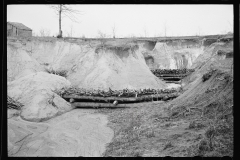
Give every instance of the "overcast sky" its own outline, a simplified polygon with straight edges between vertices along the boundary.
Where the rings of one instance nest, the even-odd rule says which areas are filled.
[[[74,9],[81,11],[82,15],[75,15],[78,19],[79,23],[72,22],[71,20],[66,17],[62,19],[62,29],[64,37],[68,33],[70,33],[71,27],[74,38],[84,36],[89,38],[98,36],[99,31],[112,37],[112,28],[115,24],[116,37],[135,36],[165,36],[165,30],[166,32],[166,36],[186,36],[199,34],[203,35],[222,34],[230,31],[233,32],[233,5],[69,5]],[[22,23],[33,30],[37,35],[41,29],[49,30],[52,35],[57,36],[59,26],[58,16],[49,6],[45,5],[7,5],[7,21],[14,22],[18,22]]]

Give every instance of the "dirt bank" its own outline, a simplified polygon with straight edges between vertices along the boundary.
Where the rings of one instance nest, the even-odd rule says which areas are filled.
[[[202,41],[200,40],[191,41],[183,40],[176,40],[178,41],[162,42],[157,42],[152,50],[150,50],[146,48],[146,50],[143,54],[146,60],[148,66],[153,69],[159,68],[162,69],[174,69],[191,68],[192,64],[193,64],[197,57],[203,53],[205,47],[202,45]]]
[[[30,74],[8,83],[8,96],[18,101],[23,104],[20,115],[25,120],[37,122],[46,120],[55,116],[66,112],[72,109],[72,106],[60,96],[53,91],[58,90],[64,87],[70,87],[70,82],[63,77],[57,75],[51,74],[44,72],[39,72]]]
[[[86,41],[79,39],[75,41],[51,38],[48,39],[32,37],[30,40],[26,39],[8,39],[8,50],[11,54],[15,53],[15,56],[9,57],[8,61],[15,65],[20,63],[18,59],[12,59],[15,57],[24,54],[21,52],[27,53],[32,60],[37,62],[43,68],[49,70],[62,71],[66,71],[66,78],[70,81],[72,85],[82,88],[91,89],[89,88],[108,90],[109,88],[116,89],[122,89],[127,88],[131,89],[150,88],[165,88],[166,84],[154,76],[149,69],[142,54],[142,49],[136,42],[116,41],[112,40],[107,42],[106,40]],[[12,69],[9,62],[8,72],[12,74],[11,79],[16,78],[19,72]]]
[[[93,157],[102,156],[102,154],[105,150],[105,145],[110,142],[113,136],[113,131],[106,126],[107,122],[107,117],[101,114],[93,114],[93,110],[85,110],[75,109],[71,111],[47,121],[38,123],[25,121],[18,116],[9,116],[8,123],[8,155],[15,157],[36,157],[34,156],[43,157],[76,157],[80,156],[89,157]],[[12,113],[9,111],[9,115]]]

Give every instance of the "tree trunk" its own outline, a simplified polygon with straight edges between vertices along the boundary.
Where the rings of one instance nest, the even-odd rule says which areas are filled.
[[[61,16],[62,8],[62,4],[60,4],[59,15],[59,37],[61,38],[62,37],[61,24]]]

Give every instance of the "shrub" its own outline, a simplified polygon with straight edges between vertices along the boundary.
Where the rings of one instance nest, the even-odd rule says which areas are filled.
[[[204,74],[202,77],[202,82],[204,82],[208,80],[209,78],[210,80],[210,78],[213,74],[215,70],[213,70],[209,71],[209,72]]]
[[[226,54],[226,58],[233,58],[233,52],[231,51],[227,53]]]
[[[198,146],[198,154],[200,155],[204,155],[207,151],[211,150],[210,149],[209,145],[208,140],[204,139],[202,140],[201,140]]]

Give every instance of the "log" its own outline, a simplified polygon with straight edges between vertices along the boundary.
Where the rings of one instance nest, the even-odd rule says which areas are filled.
[[[71,102],[74,102],[73,99],[78,100],[82,100],[99,101],[109,102],[113,103],[115,101],[119,102],[117,103],[136,102],[151,101],[155,101],[171,99],[178,97],[181,94],[179,93],[171,93],[169,94],[165,93],[167,94],[162,94],[146,95],[139,97],[129,97],[131,98],[123,97],[101,97],[87,96],[69,95],[63,95],[63,98],[66,99],[71,99]]]
[[[86,96],[82,96],[74,95],[68,94],[70,95],[63,95],[64,100],[65,99],[70,99],[68,98],[72,99],[85,100],[100,101],[118,101],[122,102],[120,101],[131,102],[135,102],[136,100],[136,98],[132,98],[118,97],[102,97]]]
[[[185,77],[189,75],[190,74],[160,74],[156,76],[159,77],[173,77],[171,78],[180,77]]]
[[[86,102],[75,102],[71,104],[74,105],[72,106],[79,108],[121,108],[130,107],[133,105],[129,104],[120,104],[116,105],[111,103],[102,103]]]

